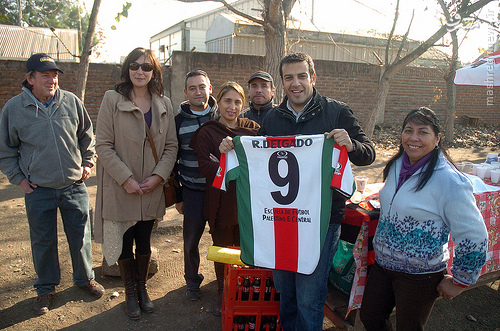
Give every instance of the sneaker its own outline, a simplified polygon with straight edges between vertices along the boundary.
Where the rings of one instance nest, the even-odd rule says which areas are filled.
[[[52,303],[53,298],[54,296],[54,292],[46,294],[40,295],[38,295],[33,306],[33,310],[36,315],[41,315],[46,314],[49,310],[49,308]]]
[[[196,301],[200,299],[200,295],[201,293],[199,288],[188,288],[186,292],[186,294],[187,298],[191,301]]]
[[[104,294],[104,287],[94,280],[91,280],[87,285],[80,287],[83,290],[94,297],[99,298]]]

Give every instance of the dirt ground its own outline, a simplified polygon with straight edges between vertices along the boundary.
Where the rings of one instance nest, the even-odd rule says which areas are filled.
[[[216,286],[213,264],[204,257],[211,242],[207,227],[201,241],[201,271],[205,277],[200,301],[192,302],[186,299],[183,272],[182,235],[181,218],[173,208],[168,209],[166,219],[152,234],[152,245],[159,250],[159,271],[148,280],[149,293],[157,308],[153,314],[145,315],[138,321],[131,321],[124,315],[123,288],[118,277],[103,276],[101,271],[102,257],[100,244],[93,243],[94,267],[96,278],[107,290],[101,299],[95,299],[73,286],[68,248],[61,223],[59,227],[59,256],[61,268],[61,284],[57,287],[52,309],[45,316],[35,316],[31,309],[36,293],[32,285],[36,277],[32,263],[28,226],[26,218],[22,190],[9,184],[4,175],[0,175],[0,226],[3,234],[0,239],[0,320],[0,329],[13,330],[132,330],[136,329],[159,330],[221,330],[221,320],[209,312],[216,295]],[[500,330],[500,294],[497,282],[467,291],[452,301],[438,300],[428,325],[427,330]],[[357,174],[362,173],[370,178],[369,183],[382,181],[381,172],[392,151],[378,150],[377,160],[371,167],[353,168]],[[483,162],[490,149],[486,148],[450,149],[454,161]],[[91,177],[87,183],[93,207],[96,188],[95,177]],[[335,330],[332,324],[325,319],[324,330]],[[111,297],[115,291],[121,294],[116,298]]]

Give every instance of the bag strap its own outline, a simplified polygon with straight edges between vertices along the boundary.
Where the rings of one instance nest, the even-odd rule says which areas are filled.
[[[154,158],[156,163],[158,163],[159,162],[155,145],[153,140],[151,134],[150,130],[147,124],[146,125],[146,134],[151,146]]]

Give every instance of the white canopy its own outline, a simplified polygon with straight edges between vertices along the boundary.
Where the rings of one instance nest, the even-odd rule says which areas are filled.
[[[455,85],[465,85],[488,86],[500,86],[500,51],[497,51],[470,64],[456,71],[454,81]]]

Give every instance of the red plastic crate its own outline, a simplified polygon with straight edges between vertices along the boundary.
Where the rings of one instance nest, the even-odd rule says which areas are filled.
[[[271,294],[268,301],[264,300],[266,284],[266,280],[268,277],[272,279],[272,270],[264,269],[246,266],[239,266],[226,264],[225,269],[223,298],[222,309],[222,327],[223,331],[228,331],[233,330],[233,321],[235,316],[244,316],[248,320],[250,316],[256,316],[255,326],[255,330],[261,330],[262,321],[264,316],[276,316],[276,319],[279,320],[279,306],[280,302],[275,300],[276,291],[273,285],[271,289]],[[253,286],[250,285],[249,293],[247,301],[241,300],[242,294],[243,286],[238,286],[238,277],[244,278],[248,277],[252,280],[259,276],[261,281],[258,301],[253,299]],[[276,330],[282,330],[278,322],[276,322]],[[244,330],[249,330],[248,322]],[[238,330],[235,325],[234,330]]]

